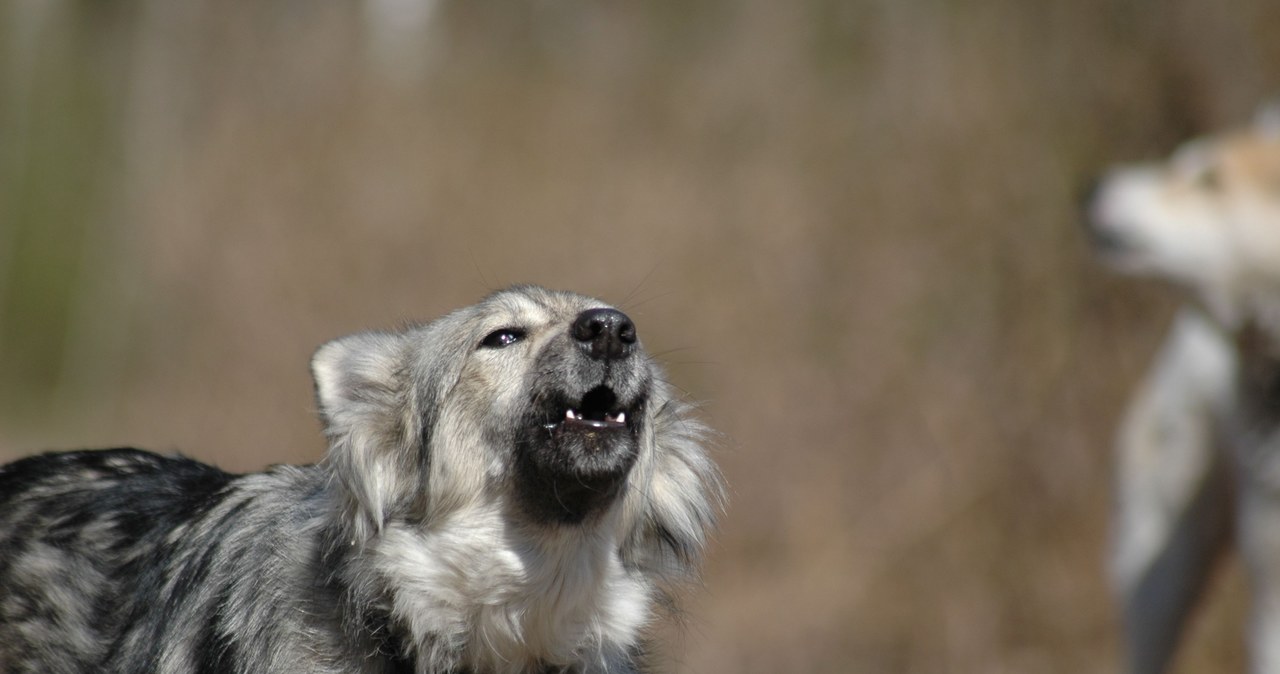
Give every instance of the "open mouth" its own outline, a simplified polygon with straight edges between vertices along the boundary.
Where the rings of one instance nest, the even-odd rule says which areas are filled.
[[[525,435],[518,449],[518,487],[530,512],[543,519],[568,523],[576,522],[614,502],[621,484],[639,454],[639,431],[644,402],[643,396],[629,403],[623,403],[612,388],[599,384],[575,400],[573,394],[561,394],[546,402],[541,423],[545,432]]]
[[[1087,230],[1091,244],[1100,254],[1114,256],[1127,254],[1133,251],[1136,247],[1132,240],[1108,227],[1097,223],[1089,223]]]
[[[591,389],[578,403],[565,407],[560,423],[567,428],[580,428],[600,431],[611,430],[619,430],[627,428],[629,419],[633,416],[619,405],[616,394],[609,388],[602,385]]]
[[[644,402],[643,396],[629,403],[622,402],[614,389],[606,385],[598,385],[576,399],[569,395],[561,395],[545,407],[541,424],[554,444],[570,451],[566,456],[601,457],[612,455],[630,445],[638,434]]]
[[[606,453],[623,446],[620,442],[625,438],[638,436],[645,400],[643,395],[629,402],[623,402],[613,388],[602,384],[589,390],[578,399],[571,394],[560,393],[543,402],[540,425],[547,433],[546,437],[565,447],[578,447],[587,455]]]

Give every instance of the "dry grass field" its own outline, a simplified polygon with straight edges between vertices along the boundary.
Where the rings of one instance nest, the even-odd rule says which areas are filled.
[[[1180,139],[1247,119],[1256,104],[1280,91],[1280,6],[1247,0],[911,1],[487,2],[237,2],[154,0],[97,3],[51,0],[0,7],[0,459],[39,449],[126,444],[183,452],[237,471],[317,459],[323,449],[306,365],[313,348],[335,335],[435,316],[513,282],[532,282],[594,294],[621,305],[716,428],[733,497],[699,594],[668,657],[670,672],[1118,673],[1116,622],[1102,574],[1111,473],[1110,438],[1127,395],[1159,340],[1177,296],[1161,286],[1111,276],[1089,259],[1075,209],[1079,186],[1110,162],[1164,154]],[[1197,618],[1178,673],[1240,672],[1243,585],[1232,560]],[[379,12],[414,6],[431,10],[387,17]]]

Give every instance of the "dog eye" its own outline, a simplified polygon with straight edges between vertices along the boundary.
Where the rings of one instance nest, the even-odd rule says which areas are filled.
[[[504,328],[495,331],[486,336],[482,341],[480,346],[484,348],[503,348],[511,345],[524,339],[526,335],[526,331],[518,328]]]

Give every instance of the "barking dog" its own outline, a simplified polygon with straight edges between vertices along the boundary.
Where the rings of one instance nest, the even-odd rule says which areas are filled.
[[[311,364],[330,451],[320,464],[235,476],[193,461],[128,449],[57,453],[28,458],[0,468],[0,672],[244,672],[421,673],[636,672],[652,608],[691,577],[722,500],[721,478],[702,447],[707,431],[672,393],[626,315],[589,297],[518,286],[427,324],[402,331],[355,334],[320,347]]]
[[[1153,368],[1132,403],[1119,436],[1117,508],[1111,562],[1112,579],[1124,609],[1132,672],[1165,672],[1186,614],[1203,586],[1216,557],[1229,544],[1233,528],[1249,576],[1253,598],[1250,631],[1252,672],[1280,672],[1280,126],[1274,112],[1264,112],[1250,129],[1189,143],[1166,163],[1118,168],[1105,176],[1088,204],[1090,232],[1104,259],[1122,271],[1165,278],[1189,289],[1196,302],[1181,311]]]

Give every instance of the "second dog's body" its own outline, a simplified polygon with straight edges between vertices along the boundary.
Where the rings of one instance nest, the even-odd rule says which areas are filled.
[[[1168,669],[1187,614],[1204,586],[1214,562],[1235,534],[1249,576],[1253,605],[1249,623],[1252,670],[1258,674],[1280,672],[1280,124],[1266,112],[1252,128],[1187,144],[1166,163],[1123,167],[1108,174],[1089,203],[1090,230],[1104,258],[1123,271],[1158,276],[1190,289],[1197,302],[1182,309],[1151,371],[1132,403],[1119,436],[1117,505],[1111,561],[1112,578],[1124,610],[1132,672],[1154,674]]]

